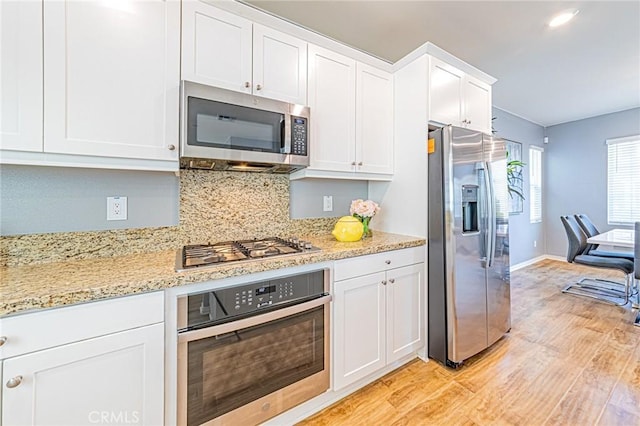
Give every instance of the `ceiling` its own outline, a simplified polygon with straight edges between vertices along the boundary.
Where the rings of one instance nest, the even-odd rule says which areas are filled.
[[[393,63],[428,41],[498,79],[493,88],[493,102],[494,106],[543,126],[547,126],[628,109],[640,106],[640,1],[380,1],[362,0],[358,1],[253,0],[245,2]],[[565,26],[550,28],[546,24],[554,14],[572,8],[579,9],[577,16]]]

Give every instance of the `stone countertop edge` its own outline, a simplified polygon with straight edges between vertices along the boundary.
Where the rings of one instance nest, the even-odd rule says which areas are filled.
[[[175,272],[176,251],[172,250],[115,257],[71,261],[0,268],[0,317],[40,309],[57,307],[159,290],[168,288],[301,265],[341,259],[425,245],[427,241],[423,238],[374,231],[373,237],[355,242],[338,242],[330,235],[301,237],[323,250],[294,256],[266,258],[262,260],[237,264],[225,264],[210,268],[181,272]]]

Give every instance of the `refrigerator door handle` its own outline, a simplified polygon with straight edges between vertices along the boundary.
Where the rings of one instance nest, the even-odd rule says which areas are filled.
[[[487,238],[486,242],[487,258],[486,266],[488,269],[493,261],[493,247],[495,243],[495,230],[493,218],[494,213],[493,210],[493,187],[491,183],[491,175],[489,169],[489,163],[485,161],[484,166],[484,173],[483,173],[486,198],[485,200],[487,208]]]
[[[488,236],[487,240],[488,252],[487,250],[488,267],[491,267],[493,263],[496,240],[496,214],[494,202],[495,198],[495,194],[493,185],[493,181],[490,164],[486,161],[486,171],[485,176],[487,188],[487,193],[488,197],[487,201],[488,209]]]

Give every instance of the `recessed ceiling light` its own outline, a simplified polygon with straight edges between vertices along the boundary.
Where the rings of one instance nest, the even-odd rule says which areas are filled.
[[[568,22],[572,19],[578,14],[579,10],[575,9],[576,10],[566,11],[557,15],[550,21],[548,25],[551,27],[555,27],[560,26]]]

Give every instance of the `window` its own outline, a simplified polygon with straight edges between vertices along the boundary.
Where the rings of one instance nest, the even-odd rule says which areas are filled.
[[[607,202],[608,210],[608,224],[630,224],[636,221],[640,221],[640,135],[606,140],[608,151],[608,198]]]
[[[530,189],[529,193],[530,199],[530,223],[538,223],[542,222],[542,154],[544,150],[542,148],[535,146],[530,146],[529,151],[529,179]]]

